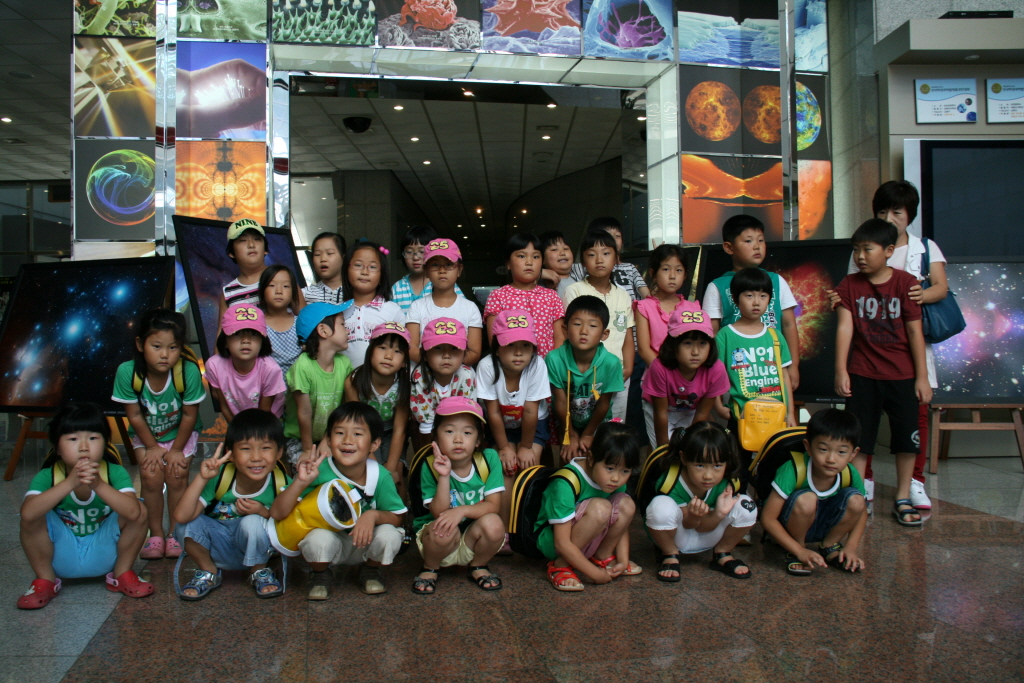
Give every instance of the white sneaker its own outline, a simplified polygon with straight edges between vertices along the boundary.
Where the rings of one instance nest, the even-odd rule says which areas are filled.
[[[866,477],[863,481],[866,494],[866,499],[869,503],[873,501],[874,495],[874,480]]]
[[[917,509],[930,510],[932,506],[930,499],[926,492],[924,483],[912,478],[910,489],[910,497],[913,507]]]

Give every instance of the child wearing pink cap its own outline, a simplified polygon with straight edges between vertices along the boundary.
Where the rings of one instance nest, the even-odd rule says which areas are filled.
[[[450,318],[439,318],[430,322],[423,330],[421,361],[413,370],[411,378],[410,409],[418,425],[418,432],[413,439],[416,450],[429,443],[429,436],[432,432],[436,408],[443,398],[462,396],[476,400],[476,375],[472,367],[465,363],[467,343],[466,327],[460,321]]]
[[[221,330],[216,341],[217,355],[211,356],[206,363],[206,376],[224,419],[230,423],[234,416],[243,410],[255,408],[272,412],[279,418],[283,415],[287,389],[281,369],[271,356],[272,350],[263,311],[255,304],[245,303],[235,305],[227,309],[222,317]]]
[[[483,320],[477,305],[458,293],[456,283],[463,270],[461,253],[456,243],[448,238],[433,239],[427,244],[424,255],[425,271],[431,285],[431,291],[412,303],[406,315],[406,324],[411,338],[410,347],[411,359],[415,362],[421,362],[421,337],[430,323],[439,318],[462,320],[467,332],[464,363],[469,366],[475,365],[481,357]]]
[[[702,310],[675,309],[670,316],[666,328],[667,335],[661,346],[658,355],[648,369],[642,381],[643,405],[649,441],[655,447],[668,444],[675,430],[688,427],[694,423],[708,420],[715,405],[715,398],[729,393],[730,383],[725,367],[719,359],[709,316]]]

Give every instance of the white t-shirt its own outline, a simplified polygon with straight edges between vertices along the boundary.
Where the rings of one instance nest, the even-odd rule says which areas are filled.
[[[405,316],[400,306],[392,301],[386,301],[379,297],[362,306],[353,305],[346,310],[344,314],[345,325],[349,333],[348,347],[343,353],[351,361],[353,368],[358,368],[364,363],[366,351],[369,345],[371,333],[376,326],[389,321],[405,324]]]
[[[450,307],[445,308],[436,305],[432,296],[425,296],[412,303],[406,315],[406,322],[410,324],[420,324],[421,334],[427,324],[434,320],[444,317],[450,318],[460,321],[468,328],[474,327],[483,328],[482,316],[477,306],[463,296],[458,296],[454,304]]]
[[[705,292],[703,302],[703,308],[710,318],[721,320],[723,316],[720,294],[718,287],[708,286]],[[784,278],[780,277],[779,280],[779,292],[778,292],[780,307],[783,311],[796,307],[798,303],[795,298],[790,287]]]
[[[529,365],[523,370],[519,384],[519,390],[511,393],[507,390],[503,371],[499,365],[499,377],[495,384],[493,359],[489,356],[482,359],[477,366],[477,400],[497,400],[500,408],[506,429],[521,429],[523,409],[526,401],[538,401],[538,421],[546,419],[548,415],[547,399],[552,395],[546,365],[543,359],[535,355]]]

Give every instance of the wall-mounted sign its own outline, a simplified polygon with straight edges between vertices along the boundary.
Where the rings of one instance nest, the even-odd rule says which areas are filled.
[[[987,123],[1002,123],[1007,122],[1024,123],[1024,78],[998,79],[987,79],[986,84],[987,108]]]
[[[915,79],[916,119],[917,123],[948,123],[977,122],[977,84],[975,79]]]

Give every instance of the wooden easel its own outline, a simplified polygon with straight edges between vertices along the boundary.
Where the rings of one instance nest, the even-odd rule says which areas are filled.
[[[51,413],[18,413],[19,417],[23,418],[23,423],[21,428],[4,475],[4,481],[11,481],[28,439],[49,439],[46,431],[33,430],[33,425],[36,419],[45,419],[51,416]],[[137,464],[127,429],[124,416],[112,416],[117,427],[127,454],[128,460],[131,464]]]
[[[930,407],[931,411],[930,422],[930,461],[929,472],[933,474],[937,473],[939,459],[947,459],[952,431],[1015,431],[1019,455],[1024,466],[1024,421],[1022,417],[1023,404],[963,404],[933,403]],[[980,411],[985,409],[1010,410],[1012,422],[982,422]],[[942,422],[942,411],[946,409],[965,409],[971,411],[971,422]]]

